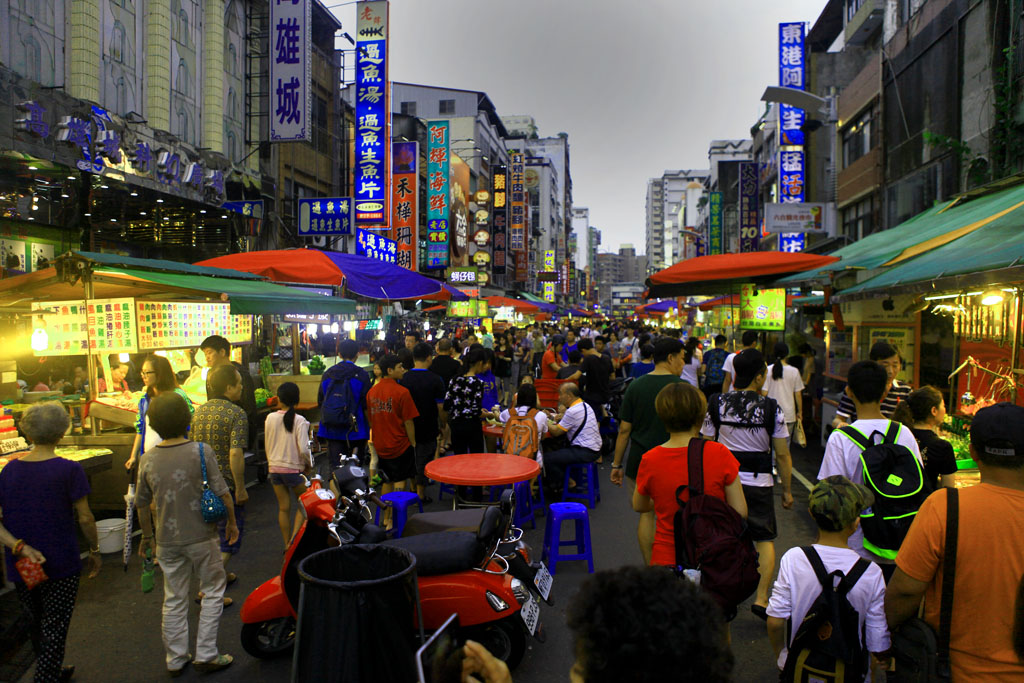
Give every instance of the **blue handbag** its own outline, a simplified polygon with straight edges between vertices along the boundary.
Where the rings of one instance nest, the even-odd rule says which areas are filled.
[[[210,523],[219,521],[225,518],[228,512],[223,500],[209,488],[204,452],[204,445],[201,441],[199,444],[199,452],[201,465],[203,490],[201,497],[201,510],[204,522]]]

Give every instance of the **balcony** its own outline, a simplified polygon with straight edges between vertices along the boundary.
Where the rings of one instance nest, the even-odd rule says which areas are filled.
[[[853,17],[849,19],[845,28],[845,40],[847,44],[860,46],[866,44],[883,24],[885,0],[864,0]],[[848,6],[852,4],[857,0],[846,0]]]

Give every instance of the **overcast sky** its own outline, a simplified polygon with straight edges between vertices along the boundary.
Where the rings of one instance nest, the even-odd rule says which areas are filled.
[[[826,0],[645,0],[392,0],[390,11],[391,80],[487,92],[500,115],[526,114],[534,116],[541,136],[569,133],[574,206],[589,206],[591,224],[603,231],[602,251],[617,251],[620,242],[631,242],[642,252],[644,247],[646,181],[668,169],[706,169],[709,140],[745,138],[763,110],[759,100],[765,86],[777,84],[777,23],[787,21],[815,22]],[[355,34],[355,6],[324,0],[351,35]]]

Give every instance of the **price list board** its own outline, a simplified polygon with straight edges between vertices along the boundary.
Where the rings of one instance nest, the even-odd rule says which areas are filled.
[[[84,300],[71,300],[69,301],[33,302],[32,307],[35,328],[46,330],[48,344],[45,350],[34,350],[35,356],[62,356],[87,354],[89,349],[86,311]]]
[[[208,336],[221,335],[233,344],[247,343],[251,342],[251,315],[230,315],[228,303],[136,301],[139,332],[139,348],[145,350],[196,347]]]
[[[33,302],[32,308],[36,313],[36,325],[47,332],[47,348],[34,352],[39,356],[79,355],[89,353],[133,353],[137,351],[136,325],[132,298],[115,299],[77,300],[49,302]]]
[[[107,353],[134,353],[138,351],[134,308],[134,299],[129,298],[121,299],[99,299],[90,301],[86,304],[89,335],[89,345],[92,352]]]

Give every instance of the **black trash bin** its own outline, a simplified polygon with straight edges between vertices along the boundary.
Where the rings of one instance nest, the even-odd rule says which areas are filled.
[[[417,645],[414,629],[417,593],[415,557],[404,549],[380,545],[349,545],[316,552],[300,562],[298,570],[301,581],[296,638],[291,681],[327,683],[377,683],[384,681],[403,683],[416,680],[415,656]]]

